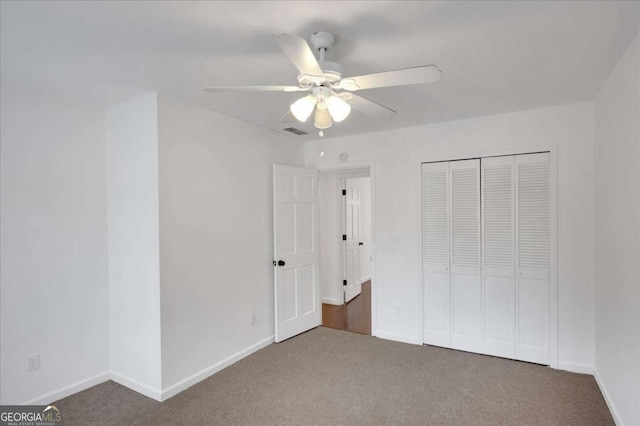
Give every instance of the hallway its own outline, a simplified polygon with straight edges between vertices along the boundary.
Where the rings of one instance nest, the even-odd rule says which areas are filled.
[[[371,280],[362,283],[362,293],[346,304],[340,305],[322,304],[322,325],[325,327],[353,332],[362,334],[371,335]]]

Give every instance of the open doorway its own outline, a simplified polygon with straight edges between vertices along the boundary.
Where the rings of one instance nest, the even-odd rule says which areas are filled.
[[[326,327],[370,335],[372,330],[371,299],[372,231],[371,184],[369,168],[344,171],[333,171],[321,172],[319,177],[320,215],[322,323]]]

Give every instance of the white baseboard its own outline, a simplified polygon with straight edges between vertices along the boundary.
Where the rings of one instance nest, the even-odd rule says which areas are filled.
[[[625,425],[620,416],[606,388],[596,369],[594,375],[595,379],[607,405],[617,426],[625,426]]]
[[[558,369],[576,373],[594,375],[595,371],[593,366],[582,364],[573,363],[559,362],[558,365]]]
[[[418,338],[414,336],[409,336],[392,333],[387,332],[383,330],[377,330],[375,336],[379,338],[406,343],[419,345],[423,345],[422,339]]]
[[[343,303],[333,298],[322,298],[322,303],[326,304],[337,305],[342,305]]]
[[[19,405],[46,405],[99,384],[109,380],[110,376],[108,371],[76,382],[30,400],[24,402]]]
[[[367,276],[361,278],[361,282],[365,282],[369,280],[371,280],[371,275],[367,275]]]
[[[234,354],[221,361],[210,366],[174,384],[162,390],[161,400],[164,401],[179,393],[193,385],[205,379],[251,354],[263,348],[268,346],[274,342],[274,336],[271,336]]]
[[[128,388],[157,401],[163,401],[175,395],[193,385],[205,379],[245,357],[269,345],[274,342],[274,336],[270,336],[236,353],[227,358],[204,369],[166,388],[161,390],[140,382],[116,371],[108,371],[82,380],[35,398],[26,401],[19,405],[46,405],[104,382],[111,380]]]
[[[128,388],[148,397],[157,401],[162,401],[162,393],[160,389],[152,387],[115,371],[111,371],[110,376],[111,380]]]

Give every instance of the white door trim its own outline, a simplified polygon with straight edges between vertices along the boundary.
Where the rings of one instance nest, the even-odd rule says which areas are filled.
[[[316,167],[320,172],[325,171],[343,171],[346,173],[358,169],[363,169],[368,168],[369,172],[371,192],[371,254],[372,258],[371,269],[371,332],[372,336],[377,336],[377,297],[376,274],[376,264],[377,260],[376,251],[376,181],[376,175],[377,171],[375,161],[368,161],[346,162],[340,164],[336,164]],[[342,241],[339,241],[339,249],[338,253],[342,253]],[[338,179],[338,185],[342,190],[340,176]],[[338,205],[341,210],[342,200]],[[336,195],[338,192],[336,187],[336,189]]]
[[[420,163],[429,162],[452,161],[458,160],[506,155],[518,155],[542,152],[549,152],[550,170],[550,268],[550,292],[549,347],[549,362],[551,368],[558,369],[559,348],[558,335],[558,198],[558,146],[554,144],[526,146],[505,149],[482,151],[468,151],[455,154],[436,154],[422,159]],[[372,266],[372,271],[375,270],[375,262]]]

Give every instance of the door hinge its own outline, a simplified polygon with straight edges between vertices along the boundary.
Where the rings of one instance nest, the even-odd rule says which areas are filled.
[[[342,195],[345,196],[346,196],[346,189],[342,189]]]
[[[346,241],[347,239],[347,235],[343,234],[342,236],[342,240]]]
[[[343,286],[347,286],[347,280],[343,280]]]

